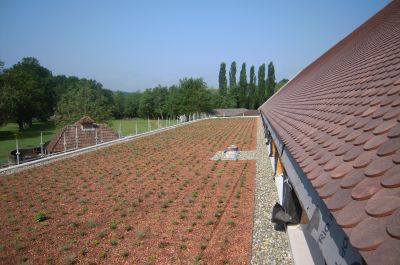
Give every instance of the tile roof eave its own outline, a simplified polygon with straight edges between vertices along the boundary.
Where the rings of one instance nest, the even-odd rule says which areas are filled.
[[[294,158],[290,151],[286,148],[281,137],[269,121],[265,114],[261,113],[265,129],[269,131],[273,140],[276,145],[278,153],[286,173],[293,186],[297,196],[309,220],[307,229],[318,245],[324,257],[329,264],[358,264],[362,264],[363,259],[359,252],[348,243],[348,237],[342,227],[339,226],[326,205],[302,170],[300,166]],[[340,249],[339,243],[346,242],[346,255],[343,256],[332,254],[332,249]],[[323,240],[320,239],[323,234]]]

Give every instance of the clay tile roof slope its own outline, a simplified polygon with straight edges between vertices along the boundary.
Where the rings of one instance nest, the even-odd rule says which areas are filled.
[[[90,117],[88,116],[83,116],[82,118],[75,123],[76,125],[81,124],[92,124],[96,122]]]
[[[248,109],[242,108],[234,108],[228,109],[230,108],[226,108],[224,109],[212,109],[211,112],[213,115],[221,117],[229,117],[238,116],[242,116],[244,112],[248,111]]]
[[[51,153],[63,152],[65,148],[69,150],[76,149],[77,145],[76,136],[78,136],[78,148],[88,147],[96,144],[96,134],[97,136],[97,143],[101,143],[110,141],[118,139],[118,134],[105,124],[97,124],[91,129],[86,129],[82,128],[81,124],[86,124],[88,122],[80,123],[84,118],[88,118],[94,122],[90,117],[83,117],[77,122],[73,125],[68,125],[62,128],[59,132],[54,135],[46,145],[46,150]],[[65,147],[64,146],[64,135],[65,137]],[[85,120],[88,121],[88,119]]]
[[[256,116],[260,115],[259,110],[248,110],[244,112],[243,115],[246,116]]]
[[[277,93],[259,108],[279,136],[334,216],[337,222],[349,236],[351,244],[358,250],[368,264],[399,264],[400,260],[400,1],[396,0],[391,2],[384,8],[302,71]]]

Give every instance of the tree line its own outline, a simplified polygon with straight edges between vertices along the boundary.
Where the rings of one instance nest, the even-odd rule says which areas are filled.
[[[226,75],[226,65],[223,61],[220,65],[219,78],[219,105],[222,107],[256,109],[267,100],[289,80],[287,79],[283,79],[277,83],[275,76],[275,69],[272,61],[268,64],[267,79],[266,76],[266,68],[265,64],[260,65],[258,69],[258,73],[256,78],[255,68],[253,64],[250,68],[249,81],[247,81],[247,76],[246,63],[242,63],[239,78],[239,83],[236,78],[237,70],[237,66],[235,61],[233,61],[230,66],[229,77],[229,87]]]
[[[255,108],[262,103],[265,98],[259,88],[264,86],[261,81],[257,85],[253,66],[250,71],[250,83],[247,85],[245,64],[243,64],[239,84],[236,84],[236,63],[232,63],[229,79],[229,87],[224,73],[225,63],[220,70],[220,85],[218,90],[209,88],[202,78],[184,78],[180,80],[179,84],[168,87],[162,85],[136,92],[130,92],[114,91],[104,88],[102,84],[94,80],[62,75],[53,75],[51,71],[41,65],[37,59],[32,57],[26,57],[11,67],[4,69],[4,63],[0,61],[0,125],[9,122],[16,122],[21,130],[32,125],[33,120],[45,121],[53,118],[59,127],[76,121],[84,115],[89,115],[100,123],[113,118],[117,119],[138,117],[145,118],[174,118],[179,115],[210,111],[213,108],[240,107]],[[259,80],[265,80],[260,73],[259,69]],[[256,97],[257,101],[251,98]]]

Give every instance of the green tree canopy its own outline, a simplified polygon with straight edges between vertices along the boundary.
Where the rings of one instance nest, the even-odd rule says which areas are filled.
[[[112,108],[113,104],[112,99],[112,95],[110,91],[103,89],[101,84],[93,80],[81,79],[77,85],[78,86],[69,90],[69,91],[62,95],[61,99],[57,106],[56,117],[56,121],[59,126],[75,122],[85,115],[89,116],[97,122],[104,122],[111,118]]]
[[[211,108],[211,103],[210,105],[211,100],[209,91],[207,90],[207,86],[202,78],[185,78],[180,80],[179,86],[181,90],[181,108],[182,114],[191,114],[199,112],[208,112]]]
[[[247,104],[248,89],[247,82],[246,63],[242,63],[241,72],[240,70],[239,88],[239,107],[245,108]]]
[[[219,93],[221,97],[225,97],[227,94],[227,86],[226,69],[226,65],[224,62],[220,64],[219,79]]]
[[[125,110],[124,111],[124,117],[132,118],[133,117],[138,117],[139,115],[138,113],[141,95],[141,93],[139,92],[132,92],[134,93],[129,93],[127,94]]]
[[[233,102],[233,107],[239,107],[239,97],[237,85],[236,76],[237,68],[236,63],[234,60],[231,64],[229,74],[229,93],[228,93]]]
[[[0,99],[3,119],[13,120],[18,123],[19,129],[23,130],[24,126],[31,126],[33,118],[37,118],[41,120],[46,120],[52,115],[55,104],[55,95],[51,87],[52,75],[50,71],[44,67],[40,65],[38,60],[32,57],[26,57],[10,68],[5,70],[1,77],[1,84]]]
[[[268,100],[274,93],[275,89],[275,71],[274,67],[273,62],[270,62],[268,65],[268,72],[266,84],[266,97],[264,101]]]
[[[285,79],[281,79],[276,85],[275,88],[275,92],[276,92],[288,82],[290,80],[283,78]]]
[[[250,79],[248,87],[248,93],[247,108],[250,109],[255,109],[258,99],[257,101],[256,88],[256,81],[255,68],[256,67],[252,66],[250,68]]]
[[[266,92],[265,81],[265,74],[266,70],[265,68],[265,64],[263,64],[259,67],[258,72],[258,78],[257,95],[256,108],[258,108],[263,102],[263,98],[264,100]]]
[[[154,108],[154,112],[156,116],[162,118],[160,119],[164,119],[166,114],[166,103],[168,96],[168,94],[169,92],[167,87],[164,87],[160,85],[153,89],[153,96]]]

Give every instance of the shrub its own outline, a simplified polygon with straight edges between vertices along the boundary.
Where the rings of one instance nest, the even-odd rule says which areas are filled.
[[[110,226],[109,224],[110,229],[115,230],[117,227],[117,223],[114,219],[110,224]]]
[[[76,263],[76,257],[74,256],[68,256],[66,259],[66,264],[71,265]]]
[[[95,228],[97,224],[96,223],[94,220],[89,220],[88,223],[87,223],[90,228]]]
[[[102,259],[105,259],[107,256],[107,252],[105,251],[101,251],[98,253],[98,257]]]
[[[128,224],[126,225],[124,226],[126,227],[124,227],[126,231],[131,231],[132,230],[132,226]]]
[[[210,219],[207,221],[207,225],[213,225],[215,223],[214,220]]]
[[[223,210],[219,209],[215,211],[214,216],[218,218],[222,216],[222,211]]]
[[[15,242],[15,244],[13,246],[16,251],[20,251],[24,249],[25,248],[25,244],[24,246],[23,244],[19,242]]]
[[[60,251],[62,252],[66,252],[69,251],[71,247],[68,245],[63,245],[60,247]]]
[[[120,256],[124,257],[128,257],[129,255],[129,254],[128,250],[121,250],[119,254],[120,254]]]
[[[203,212],[202,211],[198,211],[196,214],[196,219],[201,219],[203,216]]]
[[[187,216],[186,212],[181,211],[180,214],[180,219],[185,219]]]
[[[236,197],[238,200],[241,196],[241,192],[239,191],[237,191],[235,197],[236,195]]]
[[[106,235],[107,234],[103,231],[101,231],[98,235],[99,238],[104,238]]]
[[[202,259],[202,255],[200,254],[198,255],[196,255],[194,259],[194,264],[196,264],[197,265],[200,260]]]
[[[48,219],[46,215],[42,212],[40,211],[35,214],[35,219],[37,222],[41,222],[46,220]]]
[[[83,256],[85,256],[88,252],[86,247],[84,247],[80,249],[80,254]]]
[[[169,206],[168,202],[166,201],[161,204],[161,208],[165,209],[166,208]]]
[[[167,242],[160,242],[158,245],[159,248],[164,248],[169,245],[168,244]]]
[[[114,239],[112,239],[111,241],[110,239],[110,243],[113,247],[114,246],[118,245],[118,241]]]
[[[140,230],[136,230],[135,233],[137,239],[139,240],[143,240],[145,238],[145,234],[144,232]]]
[[[234,225],[235,227],[235,223],[234,220],[230,219],[231,220],[228,220],[227,224],[233,227]]]

